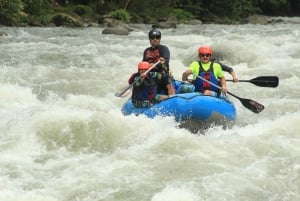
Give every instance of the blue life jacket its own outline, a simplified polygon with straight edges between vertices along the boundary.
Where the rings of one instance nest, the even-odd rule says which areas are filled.
[[[206,71],[204,70],[200,61],[199,62],[199,72],[198,76],[200,76],[209,81],[219,86],[220,85],[219,81],[215,76],[213,70],[213,62],[211,62],[209,69]],[[220,93],[220,89],[201,79],[197,77],[194,82],[195,87],[195,91],[202,92],[203,94],[204,90],[209,90],[217,92],[218,94]]]

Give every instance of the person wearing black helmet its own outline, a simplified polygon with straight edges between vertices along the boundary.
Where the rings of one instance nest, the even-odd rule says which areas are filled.
[[[143,55],[143,61],[146,61],[152,64],[153,64],[160,60],[164,60],[165,65],[167,66],[169,72],[169,69],[170,52],[167,46],[163,45],[160,44],[161,38],[161,32],[154,26],[151,27],[153,28],[149,31],[148,36],[150,43],[151,46],[145,49]],[[160,93],[162,93],[170,95],[174,95],[175,93],[174,87],[173,87],[171,79],[171,75],[170,75],[159,85],[159,89]],[[161,67],[162,66],[158,65],[157,66],[153,71],[161,71]]]

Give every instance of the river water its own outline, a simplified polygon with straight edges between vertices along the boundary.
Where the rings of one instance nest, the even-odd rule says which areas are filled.
[[[240,79],[246,80],[265,75],[279,76],[280,82],[278,88],[267,88],[256,86],[251,83],[227,83],[228,90],[238,96],[254,100],[264,105],[266,110],[258,114],[253,113],[243,106],[238,99],[229,96],[236,106],[238,117],[232,128],[224,130],[221,126],[213,126],[203,133],[191,133],[188,129],[182,128],[170,117],[150,119],[142,116],[123,116],[120,110],[127,98],[117,98],[113,94],[127,85],[128,77],[136,71],[137,64],[142,58],[143,51],[149,44],[147,34],[150,26],[142,25],[134,25],[134,31],[127,36],[101,35],[103,28],[16,28],[0,27],[0,32],[7,34],[0,36],[0,201],[7,201],[181,201],[296,201],[300,199],[300,18],[295,18],[281,23],[269,25],[204,25],[196,26],[180,25],[175,29],[162,29],[162,44],[166,44],[171,52],[170,66],[175,78],[180,79],[183,71],[196,57],[198,47],[204,44],[212,46],[218,59],[233,67]],[[229,73],[224,75],[230,80]]]

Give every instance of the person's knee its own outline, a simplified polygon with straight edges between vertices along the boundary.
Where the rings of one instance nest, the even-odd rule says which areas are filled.
[[[170,84],[167,84],[168,95],[174,95],[176,93],[174,88],[172,84],[168,83]]]
[[[206,90],[202,93],[205,95],[213,96],[216,97],[217,95],[218,94],[214,91]]]

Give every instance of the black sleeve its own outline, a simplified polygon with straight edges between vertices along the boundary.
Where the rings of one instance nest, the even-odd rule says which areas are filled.
[[[147,48],[144,50],[143,57],[142,61],[147,61],[146,58],[146,51],[150,48]]]
[[[163,57],[165,59],[165,63],[167,66],[168,68],[169,66],[170,56],[170,52],[167,46],[161,45],[159,46],[160,56]]]
[[[233,72],[233,68],[230,67],[224,64],[220,63],[219,63],[223,71],[225,71],[229,73]]]
[[[139,73],[135,73],[133,74],[132,74],[128,80],[128,84],[132,84],[134,81],[135,77],[139,76]]]
[[[217,63],[219,63],[223,71],[225,71],[229,73],[233,72],[233,68],[230,67],[226,65],[221,63],[221,62],[215,60],[217,59],[213,58],[212,57],[211,61]]]

